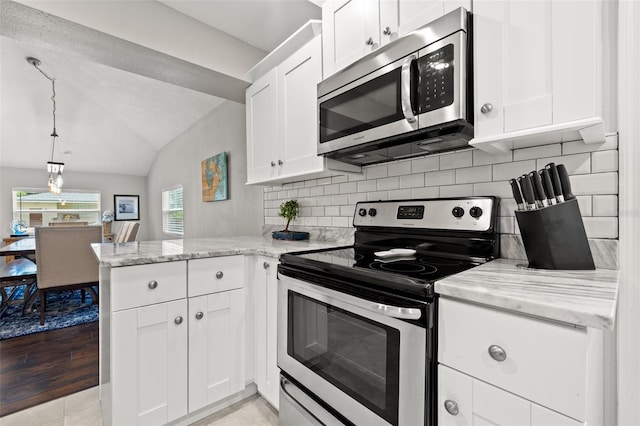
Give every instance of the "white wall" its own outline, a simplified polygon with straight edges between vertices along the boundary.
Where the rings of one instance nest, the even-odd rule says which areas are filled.
[[[108,209],[114,211],[113,200],[114,194],[140,195],[140,221],[141,225],[137,240],[145,240],[149,234],[148,219],[149,211],[147,207],[146,177],[127,175],[98,173],[76,172],[64,169],[64,190],[86,190],[99,191],[101,195],[101,212]],[[10,168],[6,167],[0,168],[0,228],[0,235],[8,235],[10,223],[12,219],[12,189],[17,188],[46,188],[48,177],[44,164],[42,169]],[[120,222],[113,222],[112,232],[116,234],[120,226]]]
[[[150,239],[160,239],[175,238],[162,232],[161,195],[163,190],[179,185],[183,185],[185,233],[184,238],[191,238],[242,235],[260,235],[263,219],[262,187],[246,186],[246,134],[244,105],[230,101],[226,101],[164,147],[158,155],[148,175],[149,210],[153,213],[150,218]],[[227,152],[229,200],[212,202],[203,202],[201,192],[201,161],[220,152]]]

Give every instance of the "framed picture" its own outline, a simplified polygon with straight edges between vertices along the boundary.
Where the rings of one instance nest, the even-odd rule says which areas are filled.
[[[114,201],[115,221],[136,220],[140,220],[139,203],[139,195],[114,195]]]
[[[227,172],[227,162],[226,153],[223,152],[206,159],[201,162],[202,201],[206,202],[228,200]]]

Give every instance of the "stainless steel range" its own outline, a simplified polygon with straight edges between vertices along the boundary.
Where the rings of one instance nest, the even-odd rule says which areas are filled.
[[[281,370],[280,424],[435,425],[437,295],[433,294],[435,281],[496,258],[499,250],[496,226],[498,200],[494,197],[471,197],[467,198],[365,202],[357,204],[354,218],[355,244],[348,247],[284,254],[278,270],[278,364]]]

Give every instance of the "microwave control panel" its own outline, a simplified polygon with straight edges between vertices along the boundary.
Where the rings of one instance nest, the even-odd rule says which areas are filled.
[[[425,113],[431,111],[450,105],[454,102],[454,44],[449,44],[418,59],[417,58],[418,78],[418,100],[417,105],[419,114]]]

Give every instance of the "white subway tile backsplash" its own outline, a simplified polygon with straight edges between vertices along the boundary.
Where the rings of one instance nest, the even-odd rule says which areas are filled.
[[[389,199],[411,199],[412,197],[412,193],[411,189],[399,189],[401,190],[397,190],[389,191]]]
[[[592,216],[592,197],[590,196],[578,196],[576,198],[578,202],[579,209],[582,216]]]
[[[311,215],[316,217],[325,215],[325,207],[321,206],[316,206],[311,208]]]
[[[342,194],[354,193],[357,192],[357,183],[355,182],[348,182],[346,183],[341,183],[339,187],[339,193]]]
[[[312,180],[305,181],[305,187],[313,187],[317,186],[317,180],[315,179],[310,179]]]
[[[326,216],[324,217],[318,217],[318,226],[331,227],[332,225],[332,217],[328,217]]]
[[[332,184],[324,186],[324,194],[327,195],[331,195],[340,193],[340,185],[338,184]]]
[[[400,185],[399,181],[400,183],[399,177],[395,176],[397,177],[391,177],[379,179],[377,181],[377,188],[379,191],[386,190],[390,190],[399,189]]]
[[[280,199],[284,199],[288,197],[288,192],[287,190],[277,191],[277,198]]]
[[[389,198],[389,192],[387,191],[376,191],[378,192],[374,192],[368,193],[367,201],[371,201],[388,200]]]
[[[318,202],[317,206],[328,206],[332,205],[332,196],[330,196],[324,195],[326,196],[321,196],[317,198]]]
[[[505,163],[493,165],[493,180],[498,181],[502,181],[511,179],[528,173],[536,168],[536,160],[525,160],[523,161],[518,161],[510,163]]]
[[[348,216],[353,216],[355,211],[355,206],[353,205],[350,205],[346,206],[340,206],[340,216],[345,216],[350,217]]]
[[[349,218],[345,217],[333,217],[332,220],[332,226],[335,227],[348,227],[349,225]]]
[[[455,183],[458,184],[468,183],[483,182],[487,182],[492,180],[492,165],[486,165],[484,166],[479,166],[466,168],[456,169],[455,172]]]
[[[618,217],[584,217],[583,220],[586,233],[588,238],[618,238]]]
[[[307,197],[311,196],[311,188],[307,187],[304,187],[298,190],[298,196],[301,197]]]
[[[515,220],[515,216],[507,216],[503,217],[499,217],[498,224],[498,232],[500,233],[513,234],[515,229],[514,224]]]
[[[411,161],[411,169],[412,173],[418,173],[423,172],[434,171],[439,170],[440,166],[440,156],[428,156],[412,160]]]
[[[317,180],[317,185],[328,185],[332,183],[331,177],[326,177],[328,178],[322,178]]]
[[[440,197],[458,197],[473,196],[473,184],[463,184],[461,185],[456,185],[440,186]]]
[[[593,216],[601,216],[618,217],[618,195],[593,195]]]
[[[473,166],[478,166],[482,165],[495,164],[509,162],[513,161],[513,156],[512,152],[500,154],[492,154],[479,150],[473,150]]]
[[[356,193],[352,194],[348,195],[349,200],[349,204],[354,204],[354,206],[357,202],[366,201],[367,201],[367,194],[365,193]]]
[[[606,173],[601,173],[580,175],[570,176],[571,184],[574,195],[613,195],[618,193],[618,172],[608,172]]]
[[[325,206],[324,211],[325,209],[325,215],[328,216],[340,216],[340,207],[338,206]]]
[[[348,181],[348,177],[345,175],[340,175],[338,176],[334,176],[331,178],[333,184],[339,183],[343,183]]]
[[[294,182],[293,184],[293,188],[296,189],[304,188],[305,186],[305,185],[304,181],[300,181],[298,182]]]
[[[514,161],[518,161],[522,160],[543,158],[548,157],[560,156],[562,154],[561,149],[561,144],[552,144],[550,145],[546,145],[527,148],[517,149],[513,151],[513,157]]]
[[[516,203],[513,198],[501,198],[500,201],[498,215],[502,217],[510,216],[514,216],[514,211],[518,208]]]
[[[324,186],[313,186],[315,187],[311,187],[311,196],[319,196],[324,195]]]
[[[365,175],[367,179],[383,178],[388,176],[388,168],[386,164],[377,165],[371,166],[365,168]]]
[[[591,172],[594,173],[607,172],[614,171],[618,171],[618,161],[619,159],[617,150],[609,150],[605,151],[592,152],[591,156],[592,164]]]
[[[566,142],[562,143],[562,154],[565,155],[588,152],[593,152],[603,150],[618,150],[618,138],[617,134],[613,135],[607,135],[604,143],[585,144],[582,140],[578,141],[574,141]]]
[[[556,164],[564,164],[569,175],[587,174],[591,172],[591,154],[587,153],[580,153],[582,154],[564,155],[562,156],[539,159],[537,161],[536,169],[539,170],[545,167],[545,165],[552,162]]]
[[[473,184],[473,193],[470,195],[477,196],[497,196],[501,198],[508,198],[513,197],[511,187],[507,181],[500,181],[496,182],[476,183]]]
[[[411,163],[408,161],[399,161],[401,162],[389,163],[388,166],[388,176],[397,176],[406,175],[411,173]]]
[[[334,205],[345,205],[349,203],[348,195],[344,194],[340,194],[342,195],[336,195],[332,196],[331,204]]]
[[[468,167],[472,166],[472,151],[464,151],[447,154],[442,154],[440,157],[440,170]]]
[[[400,176],[400,188],[409,188],[424,187],[425,177],[424,173],[409,174],[411,175]]]
[[[417,199],[440,198],[440,187],[423,187],[421,188],[413,188],[411,198]]]
[[[367,180],[363,181],[357,182],[357,191],[360,192],[369,192],[376,191],[377,189],[377,181],[375,180]]]
[[[296,189],[291,189],[293,190],[289,190],[288,193],[287,197],[290,199],[298,197],[298,192],[300,192]]]
[[[450,185],[455,184],[455,170],[445,170],[443,171],[429,172],[425,173],[425,186],[435,186]]]

